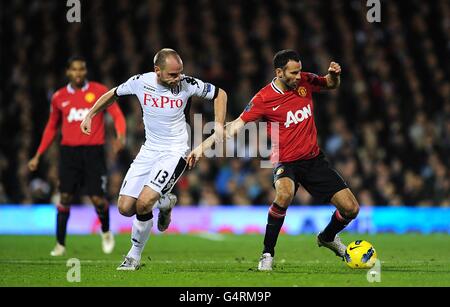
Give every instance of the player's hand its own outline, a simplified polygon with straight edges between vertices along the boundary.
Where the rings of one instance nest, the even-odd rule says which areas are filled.
[[[119,135],[115,140],[113,143],[113,150],[114,154],[116,154],[124,148],[126,144],[126,139],[124,135]]]
[[[80,126],[82,133],[87,134],[85,135],[90,135],[91,131],[91,123],[92,119],[89,115],[87,116],[86,116],[80,125]]]
[[[36,155],[28,162],[28,166],[29,170],[33,172],[37,170],[39,163],[40,156],[39,155]]]
[[[341,72],[341,68],[339,64],[335,62],[331,62],[328,70],[328,73],[336,75],[340,75]]]
[[[191,152],[188,156],[187,159],[187,163],[190,171],[196,165],[200,157],[202,156],[203,152],[202,148],[202,144],[201,144],[192,151]]]

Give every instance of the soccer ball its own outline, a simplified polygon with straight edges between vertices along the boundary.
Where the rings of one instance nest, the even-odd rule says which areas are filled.
[[[375,248],[369,242],[362,240],[358,240],[350,243],[347,247],[345,254],[344,259],[347,265],[351,268],[364,269],[368,269],[374,266],[377,259],[377,254]]]

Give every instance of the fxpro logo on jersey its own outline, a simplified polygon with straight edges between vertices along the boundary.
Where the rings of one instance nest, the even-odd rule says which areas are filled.
[[[287,116],[285,124],[284,124],[287,129],[291,124],[297,124],[302,122],[306,119],[313,115],[312,114],[310,103],[309,105],[302,108],[303,109],[298,110],[294,113],[293,111],[288,111]]]
[[[87,108],[81,109],[71,108],[67,119],[70,124],[72,121],[83,121],[89,111],[89,109]]]
[[[154,97],[149,93],[144,93],[143,102],[144,106],[150,105],[151,107],[164,108],[169,108],[173,109],[175,107],[180,109],[183,105],[183,100],[181,99],[170,99],[169,97],[163,96],[158,97]]]

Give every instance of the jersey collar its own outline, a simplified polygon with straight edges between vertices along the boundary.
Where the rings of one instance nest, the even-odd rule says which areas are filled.
[[[276,92],[283,95],[285,93],[275,84],[275,80],[277,79],[276,77],[272,80],[271,85],[272,89]]]
[[[76,90],[72,87],[70,83],[68,83],[67,88],[66,86],[68,92],[71,94],[74,94]],[[81,91],[83,91],[83,92],[87,90],[88,90],[89,86],[89,82],[86,80],[82,88],[81,87]]]

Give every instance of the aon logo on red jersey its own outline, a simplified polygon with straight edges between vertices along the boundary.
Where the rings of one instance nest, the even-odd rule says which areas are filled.
[[[83,120],[89,111],[89,109],[87,108],[81,109],[71,108],[67,119],[70,124],[73,121],[79,121],[79,122],[83,121]]]
[[[311,116],[312,116],[311,106],[308,103],[308,106],[301,108],[303,109],[298,110],[294,113],[293,111],[289,111],[287,114],[286,122],[285,123],[285,127],[287,128],[292,124],[296,124],[300,123]]]

